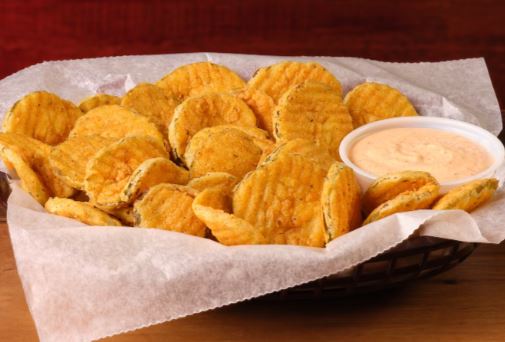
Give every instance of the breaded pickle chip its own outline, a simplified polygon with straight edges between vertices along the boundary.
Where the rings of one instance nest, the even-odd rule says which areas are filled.
[[[119,220],[123,225],[133,227],[134,225],[135,220],[134,216],[133,207],[134,206],[130,205],[125,207],[115,209],[97,208],[107,213],[111,216]]]
[[[0,146],[2,146],[11,149],[15,152],[23,157],[27,161],[33,160],[41,155],[45,155],[49,154],[51,150],[51,146],[41,142],[41,141],[31,138],[25,135],[14,133],[0,133]],[[14,168],[7,160],[3,160],[3,161],[7,168],[13,170]]]
[[[168,158],[168,155],[159,141],[149,137],[143,136],[130,136],[122,139],[100,150],[87,164],[84,188],[92,203],[104,208],[113,209],[126,206],[125,202],[121,201],[121,194],[125,186],[136,169],[140,165],[147,159],[161,157]]]
[[[121,98],[119,97],[107,94],[98,94],[88,97],[81,101],[79,105],[79,109],[84,113],[86,113],[94,108],[106,105],[119,105],[121,102]]]
[[[34,159],[30,159],[28,162],[31,167],[36,173],[39,177],[39,178],[49,191],[50,195],[53,196],[67,198],[65,197],[70,197],[75,193],[75,189],[70,186],[64,182],[58,177],[56,175],[53,168],[51,166],[49,160],[49,154],[44,153],[42,154],[38,154]]]
[[[192,206],[195,214],[211,231],[213,236],[221,243],[225,245],[258,244],[264,244],[268,242],[263,234],[261,228],[255,227],[248,222],[230,213],[231,199],[227,191],[218,186],[208,188],[199,193],[194,200]]]
[[[317,247],[324,247],[325,240],[324,233],[325,229],[322,208],[320,201],[326,170],[318,166],[309,159],[297,154],[279,153],[275,157],[266,161],[255,170],[247,174],[244,178],[235,188],[233,198],[233,213],[238,217],[248,222],[256,228],[261,229],[268,243],[301,245]]]
[[[420,209],[428,209],[439,196],[439,184],[428,183],[415,190],[403,192],[396,196],[394,198],[383,203],[373,210],[363,223],[365,225],[396,213],[410,211]]]
[[[472,211],[482,204],[488,201],[492,198],[498,187],[498,180],[494,178],[489,178],[485,179],[481,179],[473,181],[455,188],[451,190],[437,201],[433,207],[434,210],[439,210],[460,209],[468,212]]]
[[[258,69],[252,78],[248,81],[248,88],[263,91],[273,99],[276,104],[287,90],[296,85],[308,81],[316,81],[327,85],[335,91],[339,98],[343,96],[340,82],[328,71],[321,65],[315,62],[307,62],[307,63],[291,61],[286,61]]]
[[[106,105],[91,110],[77,120],[75,126],[71,132],[70,137],[97,135],[108,138],[115,139],[120,139],[129,136],[148,136],[163,143],[163,136],[154,123],[147,118],[118,105]]]
[[[270,142],[272,142],[269,137],[269,136],[268,132],[262,129],[252,126],[243,126],[228,124],[223,124],[225,125],[213,126],[214,127],[219,127],[219,129],[226,129],[233,128],[241,131],[246,134],[250,136],[254,139],[258,146],[262,147],[262,141],[266,140]]]
[[[184,155],[186,164],[189,168],[191,178],[199,177],[211,172],[226,172],[240,179],[248,172],[255,169],[262,154],[262,150],[255,144],[252,137],[238,129],[227,127],[215,126],[200,130],[192,137]]]
[[[298,138],[314,141],[316,144],[328,149],[331,155],[335,158],[339,158],[338,150],[340,143],[344,136],[353,129],[352,120],[346,108],[342,103],[338,93],[328,86],[324,84],[311,81],[307,81],[293,87],[289,90],[281,97],[273,115],[274,135],[278,142],[283,142]]]
[[[192,205],[194,199],[197,193],[194,189],[184,186],[164,183],[151,187],[147,193],[139,200],[134,203],[135,226],[147,228],[157,228],[189,234],[202,237],[205,235],[206,228],[204,223],[197,218],[193,212]]]
[[[57,176],[68,185],[74,188],[84,190],[84,181],[87,163],[98,151],[116,141],[110,138],[106,138],[98,135],[92,135],[90,136],[77,136],[68,139],[54,148],[50,154],[49,159],[50,164]]]
[[[344,103],[348,108],[353,120],[353,124],[355,128],[367,123],[383,119],[401,116],[416,116],[417,112],[407,97],[396,89],[384,84],[369,82],[365,82],[352,89],[344,98]]]
[[[436,179],[427,172],[419,171],[404,171],[400,172],[388,174],[376,179],[369,187],[364,194],[362,200],[363,211],[367,215],[380,205],[385,202],[392,199],[401,193],[407,191],[413,191],[418,189],[425,184],[437,184]]]
[[[218,130],[225,130],[231,128],[242,131],[244,133],[250,136],[258,147],[264,151],[267,150],[271,150],[275,144],[270,138],[268,132],[262,129],[256,127],[248,126],[244,126],[232,125],[226,124],[228,125],[211,126]]]
[[[331,156],[326,148],[317,145],[312,141],[304,139],[294,139],[283,143],[278,144],[274,150],[267,155],[263,155],[260,161],[260,163],[273,159],[279,154],[285,153],[288,154],[298,154],[310,160],[321,168],[328,170],[333,163],[337,160]]]
[[[121,193],[121,200],[128,203],[132,202],[139,196],[153,186],[161,183],[186,184],[189,179],[189,175],[188,171],[178,166],[167,158],[161,157],[156,158],[147,159],[136,168],[125,187]]]
[[[50,154],[52,147],[40,141],[30,137],[22,134],[12,133],[0,133],[0,145],[8,148],[13,150],[27,160],[31,159],[35,159],[39,155]]]
[[[330,168],[324,182],[321,199],[326,227],[326,243],[360,226],[361,222],[360,204],[361,190],[354,174],[353,170],[342,163],[336,162]]]
[[[98,226],[122,226],[121,222],[110,216],[106,213],[94,207],[88,203],[84,202],[75,201],[71,199],[54,197],[56,198],[50,198],[45,204],[45,208],[49,213],[74,219],[89,225]]]
[[[21,155],[10,149],[5,147],[0,147],[0,154],[3,160],[7,160],[13,167],[21,181],[21,187],[33,197],[43,206],[49,197],[49,191],[29,164]]]
[[[221,187],[230,192],[240,179],[230,174],[223,172],[211,172],[199,177],[191,179],[186,185],[198,191],[202,191],[208,188],[217,187]]]
[[[158,129],[162,132],[166,132],[176,107],[179,103],[179,102],[170,91],[149,83],[140,83],[124,95],[121,102],[122,106],[148,118],[157,125]]]
[[[3,124],[3,132],[23,134],[50,145],[55,145],[65,140],[75,123],[82,113],[75,105],[68,101],[62,99],[56,95],[45,91],[36,91],[25,96],[17,102],[14,105],[6,115]]]
[[[233,94],[241,99],[251,108],[255,115],[257,120],[257,126],[265,130],[273,137],[273,130],[272,117],[275,106],[275,103],[271,96],[260,90],[248,88],[244,88],[234,92]]]
[[[254,114],[247,105],[241,100],[229,94],[207,93],[201,96],[188,98],[177,107],[173,118],[169,126],[169,139],[170,145],[176,158],[183,160],[184,155],[187,145],[192,137],[203,128],[220,125],[231,124],[239,126],[255,127],[256,121]]]
[[[239,88],[244,88],[245,82],[235,73],[224,66],[208,62],[199,62],[181,66],[172,71],[157,82],[157,85],[172,92],[180,101],[190,96],[198,95],[211,90],[215,92],[224,92]]]
[[[14,133],[0,133],[0,146],[2,146],[10,149],[21,157],[24,161],[36,174],[39,179],[45,186],[50,196],[67,197],[72,196],[74,192],[74,189],[64,183],[56,176],[49,162],[49,156],[53,147],[30,137]],[[4,157],[4,162],[8,167],[13,168],[10,162]]]

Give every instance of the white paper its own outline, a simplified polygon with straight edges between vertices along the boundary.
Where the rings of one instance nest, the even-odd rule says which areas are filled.
[[[8,223],[17,265],[29,307],[35,321],[40,339],[44,341],[83,341],[95,339],[163,322],[258,296],[307,282],[348,269],[397,245],[417,230],[423,235],[473,242],[498,243],[505,239],[505,192],[501,190],[494,200],[471,214],[460,211],[436,211],[426,210],[397,214],[349,233],[333,241],[324,249],[275,245],[227,247],[213,241],[182,234],[155,229],[90,227],[70,219],[50,215],[14,182],[13,191],[8,203]],[[139,82],[154,82],[180,64],[205,60],[227,65],[247,80],[257,68],[282,60],[317,60],[329,69],[342,83],[345,91],[365,80],[381,81],[397,87],[409,97],[422,115],[449,117],[475,123],[498,135],[502,127],[499,107],[483,58],[436,63],[399,64],[352,58],[318,57],[282,57],[205,53],[150,56],[132,56],[42,63],[23,70],[0,81],[0,112],[4,114],[16,100],[32,90],[49,90],[76,102],[99,91],[120,95]]]

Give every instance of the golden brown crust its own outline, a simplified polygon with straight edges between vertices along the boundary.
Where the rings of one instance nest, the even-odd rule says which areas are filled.
[[[218,92],[224,92],[245,87],[245,82],[235,73],[224,66],[208,62],[198,62],[196,63],[188,64],[178,67],[158,81],[157,85],[162,88],[169,90],[178,99],[182,101],[190,96],[197,96],[209,91]]]
[[[338,151],[341,140],[353,129],[352,120],[346,108],[342,103],[338,93],[330,87],[322,83],[311,81],[307,81],[291,88],[281,97],[273,115],[274,135],[277,142],[284,142],[298,138],[312,141],[316,144],[327,149],[334,158],[339,159],[339,155]]]
[[[324,222],[320,198],[326,170],[320,167],[301,155],[282,153],[265,162],[254,171],[250,172],[235,188],[233,198],[233,213],[238,217],[248,222],[255,227],[262,230],[263,235],[267,238],[269,243],[292,244],[320,247],[324,246]]]
[[[247,84],[248,88],[263,91],[268,95],[277,103],[287,90],[296,85],[308,81],[316,81],[327,85],[335,91],[341,99],[342,95],[341,84],[334,76],[321,65],[315,62],[305,62],[286,61],[261,68],[257,71]]]
[[[126,184],[127,184],[135,169],[147,159],[161,157],[168,158],[168,154],[158,141],[149,137],[135,136],[130,136],[122,139],[100,150],[87,164],[84,188],[92,203],[108,209],[112,209],[126,206],[126,203],[121,200],[121,194]]]
[[[192,205],[197,192],[189,187],[165,183],[151,187],[147,193],[139,200],[134,203],[135,226],[149,228],[156,228],[185,233],[201,237],[205,236],[205,224],[197,218],[193,212]]]
[[[160,143],[164,143],[164,137],[153,122],[141,115],[135,113],[119,105],[106,105],[91,110],[77,120],[74,127],[70,133],[70,137],[97,135],[107,138],[114,139],[121,139],[128,136],[148,136],[159,141]]]
[[[347,93],[344,99],[344,103],[348,108],[353,120],[354,127],[358,127],[367,123],[388,118],[402,116],[416,116],[417,112],[407,97],[396,89],[387,85],[373,82],[365,82],[357,86]]]
[[[97,94],[86,98],[81,101],[78,106],[80,110],[84,113],[86,113],[94,108],[99,107],[105,105],[119,105],[122,99],[119,97],[107,94]]]
[[[443,210],[458,209],[470,212],[491,199],[498,188],[498,180],[494,178],[487,178],[485,179],[481,179],[470,182],[455,188],[451,190],[437,201],[433,207],[434,210]]]
[[[321,199],[325,221],[326,229],[326,243],[360,226],[361,222],[360,203],[361,191],[353,170],[342,163],[336,162],[330,168],[324,182]]]
[[[201,96],[193,97],[188,98],[177,107],[173,118],[169,126],[169,139],[170,145],[175,156],[184,162],[184,155],[187,145],[193,136],[199,131],[204,128],[213,126],[230,124],[238,126],[255,127],[256,121],[254,114],[246,104],[241,100],[231,95],[223,93],[207,93]]]
[[[96,226],[122,226],[121,222],[107,214],[107,213],[93,207],[90,203],[75,201],[71,199],[53,197],[49,199],[45,204],[45,208],[49,213],[74,219],[89,225]]]
[[[173,116],[175,109],[180,102],[170,91],[149,83],[140,83],[125,94],[121,101],[121,106],[133,111],[150,119],[158,128],[162,132],[166,134],[169,124]]]
[[[65,140],[69,134],[75,123],[82,113],[75,105],[68,101],[62,99],[55,94],[44,91],[36,91],[28,94],[18,101],[14,105],[6,115],[3,122],[3,132],[23,134],[50,145],[55,145]]]

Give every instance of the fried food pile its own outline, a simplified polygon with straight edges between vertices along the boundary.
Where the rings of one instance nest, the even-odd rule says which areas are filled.
[[[391,117],[418,115],[406,96],[388,85],[368,82],[357,85],[343,99],[341,83],[319,63],[286,61],[259,69],[247,83],[227,67],[207,62],[188,64],[175,69],[154,84],[140,83],[121,97],[98,93],[76,105],[49,92],[39,91],[28,94],[14,104],[5,117],[0,135],[0,155],[6,166],[18,174],[23,188],[51,213],[78,220],[89,225],[157,228],[214,239],[226,245],[253,244],[288,244],[318,247],[360,226],[399,212],[420,209],[461,209],[470,211],[491,198],[498,185],[495,179],[476,180],[439,197],[439,183],[426,172],[406,171],[378,178],[363,195],[352,169],[341,162],[338,151],[343,137],[355,128],[370,122]]]

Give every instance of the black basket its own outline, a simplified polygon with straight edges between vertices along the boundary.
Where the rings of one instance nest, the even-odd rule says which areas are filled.
[[[284,300],[299,299],[336,298],[378,291],[403,285],[416,280],[431,277],[446,271],[463,261],[474,251],[478,244],[433,238],[422,237],[410,238],[395,248],[357,266],[350,271],[330,276],[305,284],[261,297],[262,300]]]

